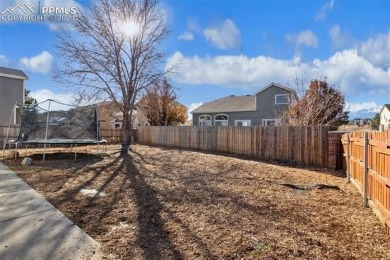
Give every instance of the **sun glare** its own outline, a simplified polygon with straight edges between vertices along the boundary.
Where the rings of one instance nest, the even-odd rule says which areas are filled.
[[[133,37],[138,33],[139,29],[138,25],[135,21],[131,20],[127,20],[123,22],[122,22],[121,26],[121,30],[124,35],[129,38],[131,38]]]

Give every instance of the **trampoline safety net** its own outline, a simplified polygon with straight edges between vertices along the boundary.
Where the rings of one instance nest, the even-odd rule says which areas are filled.
[[[98,126],[97,109],[96,105],[92,105],[77,107],[65,104],[52,100],[47,100],[32,106],[22,106],[21,113],[21,126],[19,136],[16,142],[19,143],[96,143],[100,141],[98,130]]]

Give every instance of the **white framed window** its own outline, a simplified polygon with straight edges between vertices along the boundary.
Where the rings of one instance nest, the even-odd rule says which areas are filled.
[[[263,119],[262,122],[262,126],[280,126],[281,124],[281,123],[280,119]]]
[[[199,126],[211,126],[211,121],[212,119],[210,115],[202,115],[200,116],[199,117]]]
[[[279,105],[284,104],[288,104],[289,102],[289,94],[279,94],[275,95],[275,104]]]
[[[118,129],[122,128],[123,123],[122,120],[118,120],[117,118],[114,122],[114,129]]]
[[[251,126],[251,120],[235,120],[235,126]]]
[[[214,125],[217,126],[227,126],[228,124],[228,116],[224,114],[219,114],[214,117]]]

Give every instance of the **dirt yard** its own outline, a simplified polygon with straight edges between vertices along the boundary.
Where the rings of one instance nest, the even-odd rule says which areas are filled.
[[[380,222],[369,208],[362,208],[362,198],[355,187],[334,173],[315,169],[301,169],[287,165],[267,163],[220,155],[192,151],[133,145],[129,157],[119,158],[119,146],[110,146],[104,157],[83,154],[75,161],[72,154],[49,155],[43,165],[40,155],[31,155],[35,162],[31,167],[19,165],[22,159],[3,161],[13,170],[69,218],[101,244],[108,259],[322,259],[390,259],[390,238],[386,236]]]

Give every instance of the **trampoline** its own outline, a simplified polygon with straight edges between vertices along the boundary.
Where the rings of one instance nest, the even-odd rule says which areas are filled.
[[[44,149],[43,154],[43,160],[45,160],[46,150],[51,145],[70,145],[71,147],[79,145],[92,145],[107,144],[107,140],[102,140],[99,134],[97,107],[96,105],[79,106],[79,107],[62,103],[51,99],[35,104],[27,106],[18,104],[20,110],[21,124],[18,138],[14,140],[8,140],[8,132],[3,147],[3,159],[7,145],[10,150],[15,148],[15,157],[17,154],[17,149],[23,146],[37,146],[42,145]],[[14,116],[12,111],[11,118]],[[11,120],[9,126],[11,126]]]

